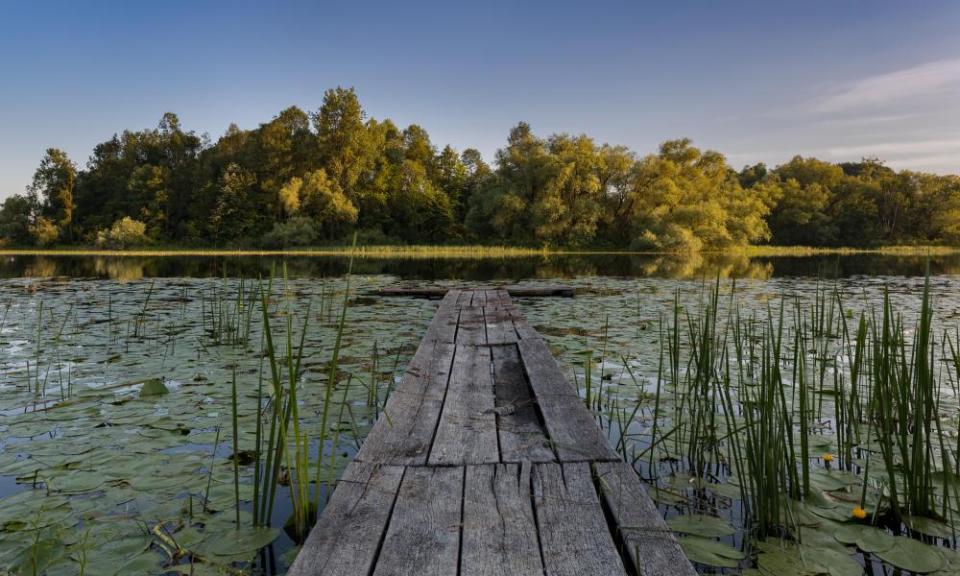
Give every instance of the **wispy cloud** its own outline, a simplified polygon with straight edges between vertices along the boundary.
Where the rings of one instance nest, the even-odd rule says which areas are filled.
[[[935,154],[890,161],[889,165],[896,169],[923,170],[932,170],[936,172],[955,174],[960,167],[960,149],[952,154]]]
[[[884,142],[873,144],[853,146],[830,147],[827,152],[832,156],[837,157],[875,156],[898,157],[921,155],[949,150],[960,150],[960,137],[950,139],[937,139],[890,142]]]
[[[869,127],[880,127],[918,118],[922,115],[918,113],[904,113],[902,114],[890,114],[857,116],[853,116],[846,118],[838,118],[833,116],[819,120],[818,123],[834,126]]]
[[[866,107],[877,107],[896,103],[904,100],[953,92],[960,89],[960,58],[956,58],[925,63],[913,67],[863,78],[840,88],[813,103],[814,111],[825,113],[843,112]]]

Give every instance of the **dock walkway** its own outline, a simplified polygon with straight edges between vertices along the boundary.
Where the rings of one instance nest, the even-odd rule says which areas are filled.
[[[332,496],[289,572],[291,576],[526,576],[689,575],[696,574],[630,466],[619,460],[572,385],[566,380],[542,338],[524,319],[505,290],[451,290],[446,293],[413,359],[355,460],[347,467]]]

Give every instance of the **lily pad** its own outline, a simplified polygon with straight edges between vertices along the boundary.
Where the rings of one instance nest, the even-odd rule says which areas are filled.
[[[143,385],[140,391],[140,398],[153,397],[168,394],[169,392],[168,388],[166,387],[161,378],[154,378],[146,381]]]
[[[731,535],[735,533],[735,529],[730,523],[723,519],[717,517],[697,514],[676,516],[667,520],[668,527],[677,532],[709,538],[721,537]]]
[[[905,522],[910,529],[926,535],[942,538],[953,538],[954,532],[950,526],[942,522],[929,518],[914,516],[906,518]]]
[[[273,542],[279,534],[278,530],[270,528],[242,528],[238,530],[225,531],[216,538],[206,541],[200,547],[203,553],[219,556],[229,556],[251,554]]]
[[[877,552],[877,556],[896,567],[918,574],[923,574],[939,570],[944,564],[944,559],[937,548],[907,537],[897,537],[894,545],[886,550]]]
[[[725,543],[714,540],[692,536],[678,538],[680,544],[688,558],[692,561],[711,566],[729,568],[736,568],[745,556],[743,552],[732,547]]]
[[[890,549],[896,544],[897,538],[886,532],[880,529],[867,526],[860,526],[861,530],[860,534],[856,540],[856,545],[865,552],[878,553],[886,551]]]

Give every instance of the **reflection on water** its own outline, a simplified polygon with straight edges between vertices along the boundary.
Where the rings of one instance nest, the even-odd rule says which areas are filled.
[[[583,276],[651,277],[676,279],[710,277],[764,279],[795,276],[846,277],[865,275],[910,276],[923,275],[928,267],[933,275],[960,275],[960,255],[934,256],[900,256],[869,254],[791,257],[753,257],[721,254],[669,256],[603,254],[599,255],[556,255],[514,258],[359,259],[354,262],[353,272],[364,275],[391,275],[406,279],[444,280],[453,279],[472,281],[568,278]],[[295,277],[329,277],[345,275],[350,261],[345,257],[271,256],[162,256],[152,257],[16,255],[0,258],[0,278],[37,277],[106,278],[123,281],[131,281],[154,277],[266,276],[286,264],[289,275]]]

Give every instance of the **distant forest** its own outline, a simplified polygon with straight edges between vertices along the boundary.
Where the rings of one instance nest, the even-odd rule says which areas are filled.
[[[513,128],[489,165],[475,149],[438,148],[420,125],[400,126],[366,117],[354,89],[328,89],[319,110],[311,114],[293,106],[251,131],[232,126],[216,141],[182,128],[176,115],[165,114],[156,129],[123,132],[96,146],[82,170],[58,148],[48,149],[25,193],[7,198],[0,208],[0,243],[10,246],[98,245],[110,247],[175,246],[291,248],[341,243],[356,231],[362,244],[477,244],[674,251],[727,248],[754,244],[825,246],[869,246],[899,244],[960,244],[960,177],[892,170],[876,159],[837,164],[799,156],[773,169],[759,163],[736,171],[719,152],[697,150],[688,139],[666,141],[655,154],[640,156],[625,147],[597,143],[586,135],[537,137],[525,122]]]

